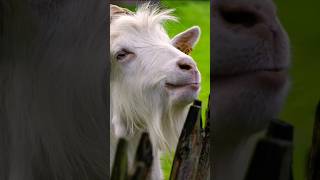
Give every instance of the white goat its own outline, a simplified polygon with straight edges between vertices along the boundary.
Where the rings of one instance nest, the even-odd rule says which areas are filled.
[[[152,175],[151,179],[162,179],[159,155],[160,151],[169,148],[171,149],[175,147],[190,104],[197,98],[200,87],[200,74],[195,63],[188,53],[198,41],[200,35],[200,31],[199,27],[193,27],[177,35],[171,40],[162,26],[166,20],[176,20],[176,18],[170,15],[173,10],[160,10],[156,7],[144,4],[134,13],[126,9],[113,5],[109,6],[111,14],[110,35],[111,75],[110,79],[111,105],[111,159],[113,160],[115,153],[116,144],[119,137],[124,137],[129,140],[129,164],[131,164],[142,132],[145,131],[149,133],[151,141],[153,145],[153,153],[154,157]]]

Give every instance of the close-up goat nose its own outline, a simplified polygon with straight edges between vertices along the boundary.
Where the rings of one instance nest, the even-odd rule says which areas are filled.
[[[254,28],[256,25],[261,24],[272,24],[275,19],[274,12],[272,12],[268,9],[262,6],[258,6],[252,3],[250,4],[238,4],[236,3],[232,4],[228,3],[224,3],[222,2],[217,9],[220,15],[223,22],[231,26],[236,26],[241,25],[246,28]]]
[[[277,36],[279,29],[274,27],[277,27],[276,12],[271,10],[269,8],[252,3],[246,4],[240,4],[236,3],[232,4],[222,2],[216,9],[220,19],[223,24],[227,29],[231,29],[239,34],[250,34],[255,35],[264,39],[270,40],[274,40]]]
[[[192,60],[186,58],[182,58],[184,59],[179,59],[181,60],[177,61],[177,65],[180,70],[185,71],[191,71],[195,69],[195,65],[192,61]]]
[[[256,11],[252,9],[245,6],[221,6],[219,9],[222,20],[226,23],[232,25],[242,25],[245,27],[249,28],[254,26],[257,24],[262,22],[263,20]]]

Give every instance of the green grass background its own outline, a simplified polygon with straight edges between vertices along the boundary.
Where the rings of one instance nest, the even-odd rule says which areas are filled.
[[[290,73],[292,80],[292,84],[281,118],[293,124],[295,129],[294,144],[294,160],[293,158],[294,176],[294,180],[305,180],[305,168],[308,150],[311,144],[315,110],[317,104],[320,98],[320,32],[319,13],[320,1],[314,1],[308,0],[302,1],[298,0],[280,1],[275,1],[278,7],[278,15],[289,35],[291,41],[292,61],[292,65]]]

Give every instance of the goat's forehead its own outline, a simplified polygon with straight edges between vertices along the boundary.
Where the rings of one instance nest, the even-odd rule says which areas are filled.
[[[111,33],[117,32],[120,33],[124,33],[137,34],[142,33],[152,34],[166,35],[166,33],[161,23],[154,22],[142,19],[132,16],[123,16],[125,17],[121,17],[113,22],[111,25]]]
[[[170,37],[169,37],[164,29],[160,23],[156,24],[147,24],[144,22],[142,22],[131,17],[130,18],[126,18],[120,19],[112,24],[111,23],[110,35],[112,43],[119,42],[130,43],[135,44],[140,43],[153,45],[151,44],[166,44],[171,43]]]

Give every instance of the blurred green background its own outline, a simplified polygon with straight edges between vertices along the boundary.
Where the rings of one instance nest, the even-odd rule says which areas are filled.
[[[308,0],[304,1],[296,0],[291,0],[289,1],[275,1],[278,7],[278,15],[289,35],[291,42],[292,59],[291,76],[291,88],[281,118],[293,124],[295,129],[294,144],[294,166],[294,180],[305,180],[305,168],[308,152],[311,144],[315,110],[317,104],[320,98],[320,44],[320,32],[319,13],[320,1],[314,1]]]
[[[191,55],[196,62],[198,67],[201,74],[202,81],[201,82],[201,90],[198,98],[202,101],[203,112],[203,119],[208,102],[208,98],[210,91],[210,0],[160,0],[161,8],[171,9],[175,9],[173,15],[178,17],[179,22],[169,22],[165,24],[165,28],[168,33],[170,37],[172,37],[181,32],[191,27],[196,25],[200,27],[201,31],[201,35],[200,39],[198,43],[192,51]],[[167,152],[161,157],[162,163],[163,171],[165,179],[169,179],[173,157],[172,153]],[[138,3],[139,4],[143,1],[139,1],[141,0],[133,1],[124,0],[118,1],[114,0],[111,3],[127,8],[133,11],[135,11]]]

